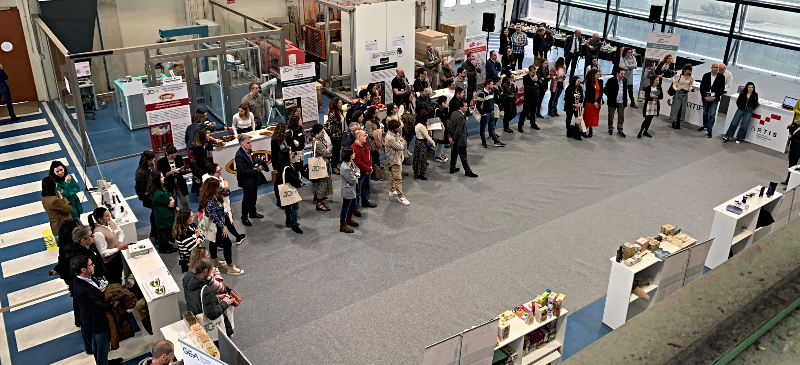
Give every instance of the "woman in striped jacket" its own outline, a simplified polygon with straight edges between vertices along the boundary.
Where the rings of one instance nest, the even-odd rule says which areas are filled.
[[[183,272],[187,272],[188,268],[188,264],[191,252],[194,248],[201,245],[204,240],[204,237],[194,222],[194,215],[191,209],[183,208],[177,214],[173,227],[172,234],[178,246],[179,254],[179,263]]]

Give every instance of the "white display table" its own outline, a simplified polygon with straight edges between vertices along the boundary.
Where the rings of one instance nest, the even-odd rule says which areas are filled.
[[[516,316],[507,322],[510,326],[509,338],[497,344],[495,348],[495,361],[499,357],[504,356],[500,350],[504,346],[509,345],[519,355],[514,364],[536,364],[561,363],[564,347],[567,324],[568,311],[562,307],[560,317],[550,316],[545,322],[527,325],[523,320]],[[523,349],[525,342],[525,335],[538,329],[552,322],[556,322],[556,334],[555,339],[549,342],[542,347],[530,352],[529,354],[523,356]]]
[[[180,287],[174,280],[171,275],[167,277],[163,278],[162,284],[166,287],[177,287],[177,292],[154,298],[150,296],[147,286],[149,282],[146,275],[156,270],[166,268],[161,258],[154,248],[152,248],[149,253],[131,258],[129,249],[122,251],[124,261],[134,276],[140,289],[143,293],[148,306],[151,324],[154,333],[151,336],[144,332],[145,338],[149,344],[153,344],[162,338],[158,330],[171,324],[180,318],[180,311],[178,305],[178,295],[180,292]],[[149,239],[145,239],[136,243],[146,243],[152,247],[152,244]],[[142,329],[138,311],[134,310],[134,314]]]
[[[750,207],[739,215],[726,210],[727,206],[740,199],[746,192],[738,195],[734,198],[714,208],[714,219],[712,224],[710,238],[714,239],[706,260],[705,266],[712,269],[727,261],[729,257],[742,251],[772,232],[775,225],[773,224],[756,229],[759,214],[763,211],[769,212],[773,218],[777,218],[777,214],[783,199],[783,194],[776,191],[772,197],[765,196],[760,198],[756,195],[746,201]],[[760,189],[761,185],[755,188]]]
[[[699,82],[695,82],[693,86],[696,92],[689,92],[687,106],[684,121],[693,125],[699,126],[703,126],[703,106]],[[669,118],[673,97],[668,94],[667,91],[672,84],[672,78],[662,78],[662,89],[665,94],[660,104],[660,115]],[[719,118],[718,117],[715,123],[719,122]]]
[[[137,238],[136,227],[138,220],[132,211],[125,198],[115,184],[112,184],[108,190],[113,194],[116,194],[120,200],[119,206],[121,206],[127,213],[124,218],[119,218],[115,219],[115,223],[120,227],[125,235],[125,243],[136,242]],[[101,205],[102,197],[99,190],[91,192],[92,203],[95,208]],[[88,223],[88,216],[92,212],[88,212],[81,216],[82,222],[89,224]]]
[[[212,153],[214,162],[218,164],[222,167],[222,178],[229,183],[230,191],[239,190],[235,167],[235,156],[240,147],[238,139],[234,139],[233,141],[227,142],[225,146],[221,147],[215,147]],[[261,136],[257,130],[251,140],[253,155],[262,159],[271,165],[271,136]],[[271,174],[267,172],[263,174],[269,181],[271,178]]]
[[[179,361],[183,360],[183,352],[178,350],[180,348],[178,340],[183,341],[197,349],[201,349],[203,344],[200,344],[196,337],[189,327],[183,319],[164,327],[160,327],[161,334],[163,338],[172,342],[176,350],[174,353],[175,358]]]
[[[792,121],[794,114],[792,110],[783,109],[780,104],[761,99],[759,101],[759,107],[754,110],[751,119],[745,141],[783,153],[787,151],[787,143],[789,136],[789,131],[787,127]],[[739,94],[732,94],[727,113],[723,133],[727,131],[738,108],[736,102]]]

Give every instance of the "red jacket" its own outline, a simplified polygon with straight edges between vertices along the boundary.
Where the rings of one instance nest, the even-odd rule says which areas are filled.
[[[362,146],[360,146],[356,143],[354,143],[350,146],[354,149],[355,155],[354,162],[361,172],[368,174],[372,172],[372,166],[371,153],[368,144],[366,143]]]

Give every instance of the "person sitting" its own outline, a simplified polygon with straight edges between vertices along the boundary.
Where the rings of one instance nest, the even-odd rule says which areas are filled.
[[[431,113],[435,107],[435,104],[431,98],[429,94],[429,89],[423,89],[419,94],[416,99],[416,104],[418,109],[422,105],[424,105],[429,113]]]
[[[141,360],[137,365],[170,365],[174,357],[174,345],[171,341],[167,340],[158,340],[153,346],[151,350],[151,356]]]
[[[115,224],[107,208],[103,207],[97,207],[89,217],[89,225],[95,233],[94,239],[96,248],[103,258],[102,259],[106,269],[106,276],[110,283],[122,284],[123,265],[120,251],[128,248],[128,244],[124,243],[125,235],[121,228]]]
[[[225,312],[232,303],[232,299],[227,296],[219,300],[214,292],[211,288],[203,289],[211,283],[209,277],[213,266],[210,259],[204,257],[196,263],[194,272],[188,272],[185,274],[182,282],[185,295],[186,309],[195,315],[203,314],[207,321],[215,320],[221,316],[225,316],[223,320],[226,334],[229,336],[233,335],[233,330],[229,320],[225,314]]]

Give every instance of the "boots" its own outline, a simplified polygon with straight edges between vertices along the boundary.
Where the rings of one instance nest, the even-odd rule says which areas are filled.
[[[316,203],[316,210],[321,211],[330,211],[330,208],[325,205],[324,202],[320,201]]]
[[[360,225],[352,219],[352,216],[347,216],[346,222],[346,226],[347,225],[354,227],[358,227]]]
[[[348,227],[346,222],[340,222],[340,226],[339,230],[340,232],[349,233],[353,233],[354,231],[352,228]]]
[[[632,107],[638,109],[638,107],[635,102],[635,99],[631,98],[630,100],[631,104]]]

